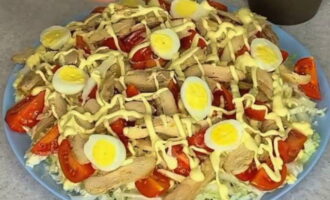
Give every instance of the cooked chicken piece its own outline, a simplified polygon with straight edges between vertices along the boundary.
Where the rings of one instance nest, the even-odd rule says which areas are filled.
[[[180,134],[175,122],[173,118],[168,116],[163,117],[165,118],[159,117],[155,117],[153,118],[153,122],[154,128],[157,133],[165,135],[169,137],[178,137]],[[149,136],[148,130],[147,129],[144,124],[140,125],[137,125],[133,127],[125,127],[124,130],[124,134],[128,137],[132,139],[140,139]],[[199,130],[199,126],[193,125],[192,128],[192,132],[194,132],[197,130]],[[165,125],[164,123],[165,120]]]
[[[88,136],[78,134],[74,136],[69,138],[70,139],[70,143],[72,147],[72,151],[74,154],[77,161],[81,164],[85,164],[90,163],[90,162],[84,152],[84,146],[85,144],[88,140]]]
[[[164,169],[159,169],[156,171],[167,177],[175,181],[180,183],[184,181],[185,179],[185,177],[181,175],[175,173]]]
[[[94,43],[105,40],[106,39],[112,36],[106,31],[108,30],[104,29],[101,29],[99,30],[95,30],[89,37],[89,41],[90,43]]]
[[[243,172],[248,168],[252,161],[254,157],[254,152],[247,149],[245,145],[243,144],[242,144],[234,150],[228,153],[227,157],[225,159],[224,164],[223,166],[226,171],[233,174],[238,174]]]
[[[196,23],[196,25],[197,29],[202,36],[204,36],[210,31],[216,31],[219,25],[218,23],[213,21],[209,19],[206,19],[203,18],[199,19]],[[204,25],[204,20],[206,24],[207,24],[208,28]]]
[[[215,66],[207,64],[203,64],[202,66],[206,77],[211,78],[216,81],[221,82],[229,82],[234,79],[233,78],[229,67],[225,66]],[[185,70],[184,72],[186,76],[199,76],[199,78],[202,74],[199,67],[196,65],[194,65]],[[237,71],[238,78],[241,80],[245,78],[245,74],[239,71]]]
[[[103,82],[100,92],[101,97],[107,102],[109,102],[113,96],[115,91],[114,92],[115,80],[115,76],[112,72],[108,71]]]
[[[236,24],[234,23],[238,24],[241,24],[241,22],[239,18],[233,13],[220,10],[217,10],[217,12],[224,21],[226,21]]]
[[[124,78],[125,83],[126,85],[131,84],[135,85],[141,92],[155,92],[157,89],[155,81],[155,77],[157,79],[159,86],[159,88],[166,87],[172,78],[170,75],[170,71],[163,70],[157,71],[158,72],[153,74],[156,76],[153,76],[151,71],[139,70],[132,70],[134,71],[129,71]]]
[[[97,14],[93,14],[87,17],[84,21],[85,26],[84,27],[85,30],[90,31],[94,30],[96,26],[97,27],[99,25],[102,20],[102,15],[99,13],[95,13]]]
[[[133,162],[127,165],[121,167],[116,170],[104,175],[100,176],[92,176],[82,182],[84,186],[86,191],[91,194],[101,194],[107,192],[107,191],[129,183],[134,182],[140,179],[148,176],[154,169],[156,165],[156,161],[155,157],[149,156],[139,157],[134,158]]]
[[[195,181],[189,177],[188,177],[182,182],[172,191],[164,197],[164,200],[194,200],[195,198],[204,186],[205,186],[215,177],[215,173],[212,167],[211,161],[208,159],[202,163],[201,169],[205,177],[204,180],[199,182]]]
[[[129,101],[131,102],[126,102],[125,105],[124,104],[126,110],[140,112],[138,113],[145,114],[146,114],[146,110],[145,105],[142,101]],[[152,111],[153,114],[155,112],[155,108],[152,106],[151,105]]]
[[[161,92],[155,100],[158,107],[157,111],[161,112],[158,114],[164,114],[170,116],[176,113],[178,113],[178,111],[175,99],[171,91],[170,90],[166,90],[162,92]]]
[[[112,27],[115,33],[118,37],[122,37],[127,35],[132,31],[130,30],[133,25],[135,25],[135,20],[133,19],[124,19],[118,22],[113,24]]]
[[[261,130],[262,132],[266,132],[270,130],[276,130],[278,128],[275,121],[273,120],[272,120],[267,119],[263,121],[261,126]]]
[[[53,126],[56,121],[55,117],[54,117],[51,115],[50,117],[46,117],[44,118],[35,125],[31,130],[31,136],[34,141],[36,141],[40,139],[47,130]]]
[[[275,32],[272,29],[271,25],[267,23],[263,28],[263,29],[260,33],[261,35],[259,37],[268,39],[270,41],[276,45],[279,46],[279,39]]]
[[[257,76],[258,88],[270,99],[273,95],[273,80],[271,74],[264,70],[258,69],[257,72]]]
[[[74,116],[75,120],[79,126],[87,130],[94,128],[94,124],[93,124],[90,122],[82,119],[76,116],[75,117]],[[86,110],[82,107],[77,107],[73,110],[75,110],[82,114],[86,112]]]
[[[132,142],[135,152],[138,155],[136,156],[141,156],[147,154],[145,153],[149,153],[153,152],[153,150],[151,142],[149,139],[140,139],[136,140],[132,140]]]
[[[260,91],[259,91],[256,97],[256,100],[262,102],[267,102],[269,99],[265,94],[264,92]]]
[[[181,65],[181,69],[184,70],[191,66],[195,65],[196,64],[197,64],[197,60],[198,60],[201,64],[202,63],[205,61],[206,57],[206,52],[202,49],[200,49],[195,52],[197,53],[194,53],[194,56],[188,57],[189,58],[185,60]],[[186,50],[189,51],[189,50],[190,49]],[[196,61],[196,57],[197,59]]]
[[[206,77],[206,81],[211,91],[215,91],[217,88],[217,86],[218,82],[211,78]]]
[[[73,65],[77,65],[79,61],[79,54],[82,54],[82,52],[78,50],[74,49],[72,50],[66,54],[64,54],[60,55],[58,59],[55,60],[55,62],[60,63],[62,65],[68,65],[72,64]]]
[[[17,87],[17,89],[25,94],[30,94],[30,91],[34,88],[38,86],[44,85],[44,82],[40,76],[33,71],[30,71],[26,73],[23,78],[19,83]]]
[[[309,83],[311,78],[310,75],[301,75],[296,73],[292,71],[291,71],[283,65],[280,65],[279,70],[280,68],[280,74],[283,78],[285,80],[290,83],[299,85],[300,84],[305,84]]]
[[[101,107],[97,102],[97,100],[95,99],[89,99],[84,105],[84,109],[88,112],[92,113],[93,114],[97,113]]]
[[[11,58],[14,63],[23,64],[25,63],[28,57],[35,53],[35,49],[33,48],[27,48],[16,54]]]
[[[54,110],[55,114],[54,114],[58,119],[62,117],[67,111],[67,103],[63,97],[62,97],[60,93],[56,92],[54,96],[49,100],[50,104],[50,105],[54,105]]]
[[[230,42],[232,46],[232,51],[234,52],[234,56],[236,52],[237,52],[245,45],[244,42],[243,36],[237,36],[230,40]],[[222,55],[220,60],[223,61],[229,62],[233,60],[231,56],[231,52],[228,44],[227,44],[223,51]]]

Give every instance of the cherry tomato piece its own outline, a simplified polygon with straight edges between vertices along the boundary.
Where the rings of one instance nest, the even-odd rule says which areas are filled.
[[[32,153],[37,155],[46,156],[50,155],[58,151],[58,138],[60,134],[59,133],[58,127],[59,126],[55,125],[35,144],[33,146],[31,150]]]
[[[160,196],[163,194],[165,194],[168,190],[170,186],[170,182],[169,178],[166,177],[155,170],[154,171],[149,177],[142,179],[139,180],[135,182],[135,185],[138,191],[143,195],[150,198]]]
[[[6,115],[5,120],[10,128],[12,130],[19,133],[26,133],[26,132],[23,127],[27,127],[31,128],[36,125],[39,121],[37,118],[39,114],[41,114],[44,108],[44,105],[45,91],[41,91],[38,95],[34,96],[29,96],[25,98],[8,110]]]
[[[95,170],[90,163],[82,165],[75,159],[75,155],[73,155],[71,145],[68,139],[64,139],[61,143],[58,150],[58,156],[60,165],[63,172],[63,173],[67,179],[74,183],[77,183],[82,181],[86,179],[92,175],[95,171]]]
[[[295,72],[296,72],[303,75],[308,74],[312,77],[311,78],[310,82],[304,85],[299,85],[300,90],[301,90],[309,97],[316,100],[321,100],[321,93],[318,79],[316,61],[315,63],[315,59],[311,57],[306,57],[308,58],[303,58],[297,61],[297,63],[295,65]]]

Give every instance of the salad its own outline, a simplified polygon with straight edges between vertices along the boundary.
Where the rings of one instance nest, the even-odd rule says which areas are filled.
[[[197,2],[189,0],[175,0],[170,3],[165,0],[135,1],[125,0],[94,9],[86,19],[72,22],[64,26],[53,26],[46,29],[40,35],[40,45],[34,49],[29,49],[13,57],[14,62],[25,64],[14,83],[17,103],[7,111],[5,119],[11,130],[21,134],[28,134],[33,142],[26,154],[26,163],[30,168],[42,163],[54,179],[72,198],[93,199],[144,199],[151,198],[168,200],[251,199],[260,199],[265,193],[295,182],[304,165],[319,146],[319,135],[312,129],[314,116],[324,114],[324,109],[318,109],[314,101],[322,98],[318,81],[315,61],[313,57],[301,58],[294,64],[294,56],[279,48],[278,39],[267,20],[245,8],[230,13],[225,5],[212,0]]]

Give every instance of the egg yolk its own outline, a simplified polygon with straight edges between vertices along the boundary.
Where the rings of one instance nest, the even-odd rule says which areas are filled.
[[[213,142],[220,146],[228,146],[233,144],[237,142],[239,136],[238,133],[237,129],[231,124],[221,124],[215,127],[214,128],[211,134],[211,138]]]
[[[106,140],[99,140],[94,146],[92,151],[93,157],[95,160],[96,164],[101,166],[104,167],[111,165],[114,161],[117,154],[116,149],[114,144]]]
[[[198,3],[194,2],[196,1],[186,0],[181,0],[177,2],[174,8],[175,12],[182,17],[189,17],[195,13],[197,11],[198,7]]]
[[[207,107],[208,101],[208,99],[209,101],[207,92],[205,88],[201,83],[195,82],[193,83],[189,83],[188,87],[186,88],[186,92],[185,97],[186,95],[187,101],[189,106],[194,109],[199,110],[205,109],[205,107]]]
[[[74,66],[63,66],[60,70],[59,75],[62,80],[67,81],[73,83],[84,83],[85,81],[85,76],[83,72],[78,68]]]
[[[263,45],[260,45],[256,47],[256,54],[255,54],[257,58],[261,59],[264,63],[270,64],[274,63],[279,59],[275,51],[271,48],[267,46]]]
[[[66,32],[66,30],[64,29],[59,29],[55,30],[52,30],[48,32],[45,33],[42,37],[42,42],[47,45],[51,46],[58,41],[61,37],[65,36]]]
[[[174,43],[172,39],[169,35],[160,33],[155,33],[151,35],[150,39],[152,46],[156,47],[158,51],[166,52],[170,51],[173,47],[173,43]]]

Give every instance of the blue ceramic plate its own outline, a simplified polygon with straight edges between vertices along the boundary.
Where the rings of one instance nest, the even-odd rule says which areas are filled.
[[[2,120],[4,124],[4,131],[10,145],[17,158],[22,165],[38,182],[52,193],[61,199],[65,200],[69,200],[70,198],[59,184],[58,186],[50,176],[42,164],[32,169],[25,166],[24,154],[29,147],[31,142],[30,138],[25,134],[18,134],[10,130],[4,120]],[[314,128],[321,135],[321,142],[319,147],[304,168],[304,171],[299,176],[295,184],[286,186],[273,192],[266,194],[261,200],[274,200],[279,199],[307,176],[307,174],[311,171],[325,151],[330,135],[330,130],[328,127],[328,123],[330,120],[330,112],[327,112],[325,116],[317,119],[318,125]],[[275,31],[280,39],[280,44],[281,48],[286,50],[292,54],[297,55],[297,58],[311,56],[310,52],[297,40],[278,26],[273,26],[274,31]],[[4,95],[3,103],[2,116],[4,117],[6,112],[14,103],[14,98],[15,92],[12,86],[18,71],[23,67],[20,65],[16,65],[8,80]],[[326,107],[330,108],[330,92],[329,86],[325,72],[319,64],[318,67],[318,74],[321,88],[321,92],[323,95],[322,101],[318,102],[318,106],[322,108]]]

